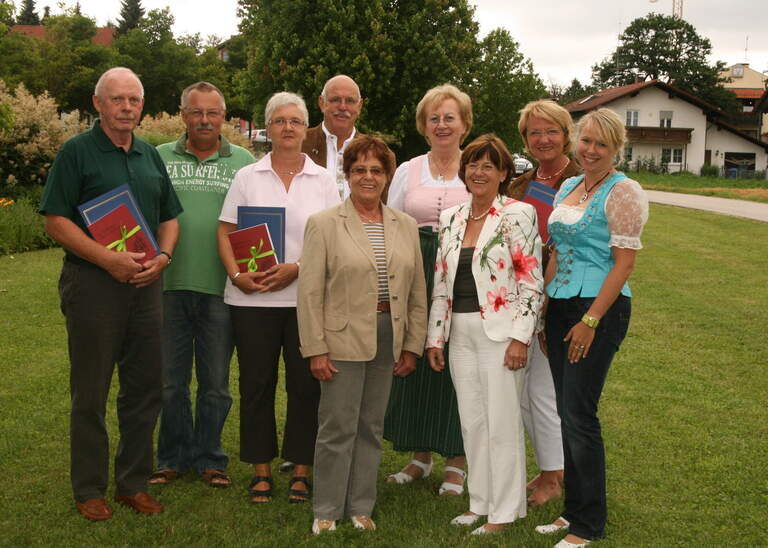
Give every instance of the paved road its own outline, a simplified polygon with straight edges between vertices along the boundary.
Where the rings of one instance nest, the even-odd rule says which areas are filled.
[[[654,203],[702,210],[761,221],[768,222],[768,203],[764,203],[742,200],[705,196],[646,190],[649,200]]]

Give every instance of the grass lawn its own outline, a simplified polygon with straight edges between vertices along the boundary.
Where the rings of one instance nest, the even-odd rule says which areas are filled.
[[[628,172],[627,175],[641,183],[645,189],[684,193],[754,201],[768,203],[768,179],[728,179],[720,177],[705,177],[694,175],[653,174],[648,172]]]
[[[599,546],[766,546],[765,522],[768,487],[764,470],[768,432],[766,408],[768,349],[765,343],[768,257],[754,243],[768,241],[768,224],[653,204],[632,286],[636,296],[630,332],[612,367],[602,401],[601,413],[607,448],[609,513],[608,538]],[[347,521],[335,532],[316,539],[309,531],[312,515],[310,505],[288,505],[286,477],[277,478],[276,496],[270,505],[249,506],[244,493],[251,470],[238,460],[238,397],[225,430],[223,445],[232,458],[230,469],[235,484],[227,490],[213,490],[189,475],[169,487],[151,490],[167,505],[165,514],[147,518],[117,506],[113,520],[90,524],[74,510],[69,481],[68,411],[69,405],[66,335],[58,305],[56,286],[62,251],[48,250],[0,258],[0,320],[2,327],[0,394],[0,453],[5,479],[0,500],[0,546],[52,545],[71,546],[92,545],[347,546],[446,546],[451,545],[548,547],[558,539],[538,536],[532,527],[559,516],[559,502],[534,510],[499,536],[468,537],[469,530],[448,526],[449,519],[466,509],[467,499],[436,497],[440,474],[404,487],[383,483],[385,474],[400,468],[409,458],[386,449],[380,473],[379,501],[374,515],[380,530],[360,535]],[[116,429],[114,407],[115,386],[107,415],[114,448]],[[232,391],[237,394],[237,365],[232,368]],[[530,474],[535,468],[529,454]]]

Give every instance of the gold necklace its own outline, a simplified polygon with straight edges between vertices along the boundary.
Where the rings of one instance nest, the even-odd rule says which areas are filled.
[[[438,162],[436,158],[430,150],[428,157],[432,162],[434,166],[438,172],[438,176],[437,178],[438,182],[444,182],[445,180],[444,173],[453,163],[456,159],[457,154],[456,156],[455,152],[447,163],[441,166]],[[462,153],[459,149],[459,155]]]

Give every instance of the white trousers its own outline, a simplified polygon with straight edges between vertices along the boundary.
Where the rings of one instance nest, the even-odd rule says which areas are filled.
[[[539,469],[545,471],[562,470],[564,465],[562,437],[560,419],[557,410],[554,384],[548,360],[541,349],[537,336],[530,346],[528,364],[524,370],[524,386],[521,398],[521,408],[524,425],[532,444]]]
[[[479,313],[454,313],[452,319],[449,350],[450,370],[455,388],[468,467],[467,483],[470,500],[470,511],[480,515],[487,515],[489,523],[507,523],[526,516],[526,479],[525,444],[519,400],[523,382],[523,370],[513,371],[502,365],[508,342],[491,341],[485,334]]]

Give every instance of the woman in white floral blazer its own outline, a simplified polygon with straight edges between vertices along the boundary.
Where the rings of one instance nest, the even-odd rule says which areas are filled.
[[[438,253],[428,330],[427,351],[431,368],[441,371],[444,364],[443,348],[450,337],[451,374],[457,395],[462,431],[469,469],[468,486],[470,501],[469,511],[451,520],[454,525],[470,525],[487,515],[487,524],[474,530],[473,534],[491,533],[502,529],[509,523],[526,515],[525,468],[525,446],[519,399],[523,381],[522,368],[526,366],[529,345],[533,337],[542,300],[541,243],[533,206],[504,196],[513,171],[513,160],[503,142],[491,133],[477,138],[462,153],[460,175],[471,194],[470,201],[444,211],[440,217]]]

